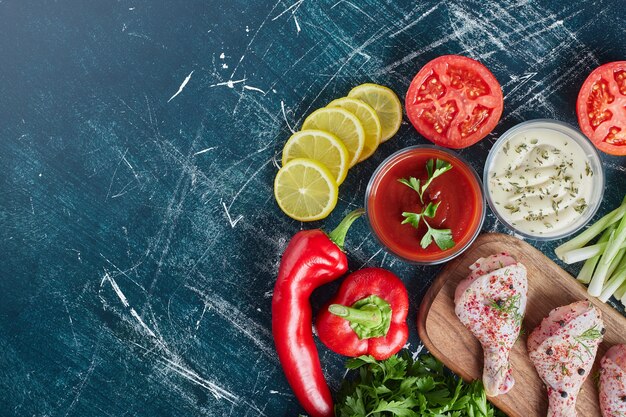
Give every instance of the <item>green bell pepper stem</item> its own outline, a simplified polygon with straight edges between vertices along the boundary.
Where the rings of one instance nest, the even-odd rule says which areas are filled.
[[[365,339],[386,336],[391,324],[392,316],[392,309],[388,302],[376,295],[371,295],[357,301],[350,307],[339,304],[331,304],[328,309],[330,313],[348,320],[350,326],[360,339]]]
[[[362,208],[353,211],[348,214],[333,231],[328,234],[328,236],[339,248],[343,250],[345,241],[345,238],[348,231],[353,222],[364,214],[365,210]]]
[[[330,313],[339,316],[353,323],[357,323],[363,326],[372,327],[378,326],[382,321],[382,314],[380,308],[374,304],[367,304],[359,308],[354,308],[345,306],[338,304],[331,304],[328,309]]]

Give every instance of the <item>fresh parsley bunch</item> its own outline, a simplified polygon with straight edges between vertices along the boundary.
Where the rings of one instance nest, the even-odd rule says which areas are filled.
[[[405,350],[383,361],[376,361],[372,356],[362,356],[348,361],[347,368],[358,371],[358,376],[352,380],[344,380],[339,395],[339,400],[335,407],[335,416],[340,417],[388,417],[392,416],[411,417],[429,416],[436,417],[506,417],[503,413],[496,409],[488,402],[481,381],[468,384],[444,370],[443,364],[430,355],[422,355],[415,360]]]

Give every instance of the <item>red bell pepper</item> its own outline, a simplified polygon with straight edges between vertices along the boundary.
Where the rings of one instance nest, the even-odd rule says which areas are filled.
[[[352,223],[363,214],[364,210],[360,209],[352,212],[328,235],[318,229],[298,232],[290,241],[282,257],[272,302],[272,329],[278,356],[287,379],[297,399],[311,417],[333,417],[333,400],[322,370],[312,333],[312,314],[309,297],[316,288],[345,274],[348,269],[348,260],[342,249],[347,231]]]
[[[379,360],[386,359],[399,351],[405,344],[408,338],[408,327],[406,322],[409,304],[407,291],[401,280],[390,271],[380,268],[366,268],[353,273],[345,279],[336,295],[318,315],[316,326],[319,339],[332,351],[347,356],[355,357],[368,354]]]

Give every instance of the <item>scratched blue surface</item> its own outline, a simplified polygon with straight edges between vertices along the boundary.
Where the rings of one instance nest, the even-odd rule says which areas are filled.
[[[530,118],[549,117],[576,124],[574,105],[578,87],[592,69],[602,63],[626,58],[624,1],[607,0],[592,2],[551,1],[443,2],[330,0],[238,1],[42,1],[0,0],[0,416],[295,416],[300,410],[286,383],[274,353],[270,327],[270,299],[280,256],[290,236],[303,227],[332,226],[349,210],[361,205],[367,180],[378,163],[395,150],[425,141],[407,124],[369,160],[350,171],[334,213],[324,222],[304,226],[283,216],[273,200],[271,187],[282,145],[307,114],[364,81],[389,85],[402,97],[419,66],[439,55],[457,52],[480,60],[490,67],[503,86],[506,101],[502,120],[487,140],[461,152],[480,172],[491,144],[505,129]],[[417,306],[439,268],[409,266],[383,253],[361,220],[353,229],[347,243],[352,270],[367,265],[387,267],[398,274],[410,288],[412,330]],[[604,155],[609,187],[600,214],[617,204],[626,189],[625,160]],[[319,346],[329,383],[336,389],[343,374],[344,359]],[[336,284],[316,293],[312,302],[317,308],[332,292]],[[489,213],[484,230],[505,231]],[[419,341],[413,330],[410,349],[418,349]],[[553,244],[536,245],[551,256]]]

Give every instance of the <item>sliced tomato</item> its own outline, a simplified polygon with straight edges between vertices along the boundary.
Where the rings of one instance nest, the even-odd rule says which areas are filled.
[[[577,113],[579,125],[582,131],[595,145],[598,149],[609,154],[625,156],[626,152],[626,61],[617,61],[600,66],[592,71],[580,89],[577,101]]]
[[[447,55],[436,58],[425,65],[414,78],[408,90],[405,101],[405,106],[408,117],[418,132],[429,140],[440,146],[457,149],[467,147],[479,141],[492,131],[498,122],[503,110],[503,95],[500,85],[495,77],[484,65],[470,58],[454,55]]]

